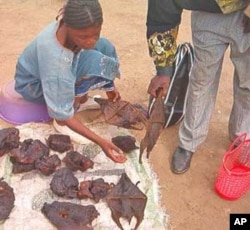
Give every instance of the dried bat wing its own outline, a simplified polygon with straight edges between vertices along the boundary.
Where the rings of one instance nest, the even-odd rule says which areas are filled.
[[[91,205],[85,206],[68,202],[62,202],[54,201],[54,202],[50,204],[46,203],[45,202],[41,210],[44,215],[48,218],[53,225],[57,227],[58,230],[92,230],[92,221],[96,218],[98,217],[99,213],[96,209],[95,206]]]
[[[106,200],[108,205],[111,210],[111,212],[112,218],[119,228],[123,230],[123,228],[121,224],[119,219],[122,217],[127,219],[129,223],[130,223],[133,216],[137,219],[137,224],[136,222],[135,230],[138,228],[144,217],[144,211],[146,206],[147,200],[147,196],[142,192],[139,189],[135,184],[133,184],[129,178],[126,173],[123,173],[118,183],[112,189],[110,193],[106,196]]]
[[[146,133],[140,144],[140,151],[139,162],[142,163],[142,155],[145,149],[147,148],[147,157],[148,159],[149,155],[157,141],[164,126],[165,120],[164,103],[162,99],[162,91],[158,92],[158,95],[153,106],[152,112],[148,121],[146,132]]]
[[[145,124],[147,119],[146,118],[144,114],[134,106],[128,102],[123,100],[119,100],[115,102],[113,102],[107,99],[101,98],[96,98],[94,99],[100,106],[106,122],[110,124],[129,129],[134,129],[139,130],[143,129],[144,125]]]

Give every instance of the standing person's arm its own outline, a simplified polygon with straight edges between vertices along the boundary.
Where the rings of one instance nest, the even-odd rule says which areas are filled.
[[[151,96],[155,97],[158,88],[163,88],[164,95],[166,94],[171,76],[173,71],[173,66],[174,58],[176,51],[177,47],[176,40],[178,32],[178,27],[180,23],[181,19],[182,9],[175,5],[174,0],[148,0],[147,24],[147,37],[149,52],[149,54],[153,59],[156,69],[156,75],[152,78],[148,88],[148,92]]]

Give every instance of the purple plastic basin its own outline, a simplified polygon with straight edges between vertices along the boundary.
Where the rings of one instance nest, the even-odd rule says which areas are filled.
[[[46,105],[41,105],[32,103],[25,100],[24,100],[22,96],[15,91],[14,86],[14,80],[13,80],[3,85],[3,86],[0,92],[0,117],[4,120],[9,123],[16,124],[22,124],[30,122],[47,122],[51,120],[50,115],[49,117]]]

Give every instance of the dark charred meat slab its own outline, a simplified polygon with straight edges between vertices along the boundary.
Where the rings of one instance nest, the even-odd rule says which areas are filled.
[[[136,139],[132,136],[128,135],[123,135],[125,136],[118,136],[114,137],[111,139],[114,144],[120,148],[123,152],[127,153],[134,150],[140,148],[134,143],[136,143]]]
[[[120,100],[114,102],[110,100],[102,98],[94,98],[95,101],[100,105],[102,113],[104,116],[105,122],[106,122],[110,124],[129,129],[141,130],[143,129],[147,119],[146,118],[143,113],[130,103],[126,101]]]
[[[76,151],[69,151],[63,159],[62,161],[66,164],[66,166],[72,170],[72,171],[76,171],[79,170],[83,172],[90,168],[93,168],[94,163],[91,159],[86,156],[83,155]]]
[[[46,142],[50,149],[51,149],[58,152],[62,153],[70,150],[73,149],[73,145],[69,136],[68,135],[60,134],[51,134],[46,141]]]
[[[84,199],[89,198],[93,199],[94,196],[93,195],[90,190],[92,183],[92,181],[83,181],[80,183],[79,190],[77,193],[77,197],[80,199]]]
[[[50,185],[51,190],[57,195],[61,197],[72,198],[76,198],[77,196],[78,187],[79,183],[77,179],[74,175],[72,171],[68,168],[65,167],[65,168],[58,169],[54,174],[51,182]]]
[[[17,128],[13,128],[14,127],[10,128],[5,128],[0,130],[0,156],[2,156],[6,153],[10,151],[10,150],[14,148],[18,148],[19,146],[19,139],[20,141],[19,130]]]
[[[13,188],[8,185],[8,183],[7,183],[1,179],[0,184],[0,221],[6,220],[9,216],[14,206],[15,198],[14,191],[13,193]]]
[[[17,148],[10,150],[9,154],[10,156],[10,160],[13,164],[12,171],[14,174],[28,172],[34,169],[35,169],[35,161],[41,158],[45,157],[49,155],[49,148],[39,140],[37,138],[36,140],[30,139],[26,139],[21,143],[19,148]]]
[[[15,158],[11,157],[10,156],[10,160],[12,163],[12,172],[13,174],[17,174],[31,171],[35,169],[35,167],[34,163],[28,164],[18,162]]]
[[[32,164],[38,159],[49,155],[49,148],[39,140],[38,139],[32,140],[34,139],[26,139],[21,143],[20,148],[16,148],[11,150],[9,154],[11,154],[9,155],[17,161],[17,162],[27,164]]]
[[[84,205],[75,204],[67,202],[60,202],[56,201],[50,204],[46,203],[45,203],[42,208],[41,210],[44,215],[48,218],[53,225],[57,227],[58,230],[91,230],[93,229],[92,224],[93,220],[97,218],[99,215],[99,213],[93,205],[83,206]]]
[[[99,202],[99,200],[105,198],[113,186],[114,185],[111,185],[103,180],[103,178],[98,178],[100,179],[93,180],[90,188],[90,191],[93,195],[93,199],[94,197],[95,202]]]
[[[164,127],[165,122],[165,118],[164,103],[162,97],[162,91],[158,91],[157,97],[151,112],[150,117],[147,124],[146,133],[140,144],[140,151],[139,162],[142,163],[142,155],[145,149],[147,149],[147,158],[149,158],[149,155],[156,143],[160,135],[160,134]]]
[[[55,172],[56,168],[61,165],[61,161],[59,157],[55,154],[54,154],[50,156],[46,156],[35,161],[35,169],[39,170],[41,173],[47,176],[48,176]]]
[[[147,200],[147,196],[142,192],[139,189],[135,184],[133,184],[129,178],[126,173],[123,173],[118,183],[111,190],[106,197],[106,200],[108,205],[111,210],[111,212],[112,218],[119,228],[123,230],[123,228],[121,224],[119,219],[122,217],[128,220],[129,224],[130,223],[133,216],[137,219],[137,222],[134,229],[137,229],[142,221],[144,217],[144,211],[146,206]]]
[[[108,193],[113,186],[103,180],[103,178],[98,178],[98,179],[90,181],[83,181],[80,183],[80,187],[78,193],[78,198],[80,199],[89,198],[94,199],[95,202],[99,202],[101,198],[102,199],[105,198]]]

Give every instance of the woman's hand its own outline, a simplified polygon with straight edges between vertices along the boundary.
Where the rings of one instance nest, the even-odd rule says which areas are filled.
[[[127,159],[122,150],[115,145],[110,141],[103,138],[92,131],[86,126],[82,124],[75,116],[65,121],[56,120],[58,124],[62,125],[66,125],[71,129],[81,135],[85,137],[99,145],[102,149],[106,155],[108,157],[115,162],[120,163],[124,163]]]
[[[115,87],[114,90],[110,91],[107,91],[106,94],[108,98],[109,99],[113,101],[113,102],[117,102],[116,101],[121,99],[121,97],[119,92]]]
[[[124,163],[127,159],[122,150],[115,145],[111,142],[107,140],[103,139],[102,143],[100,143],[100,145],[102,149],[106,155],[108,157],[112,160],[117,163]]]

